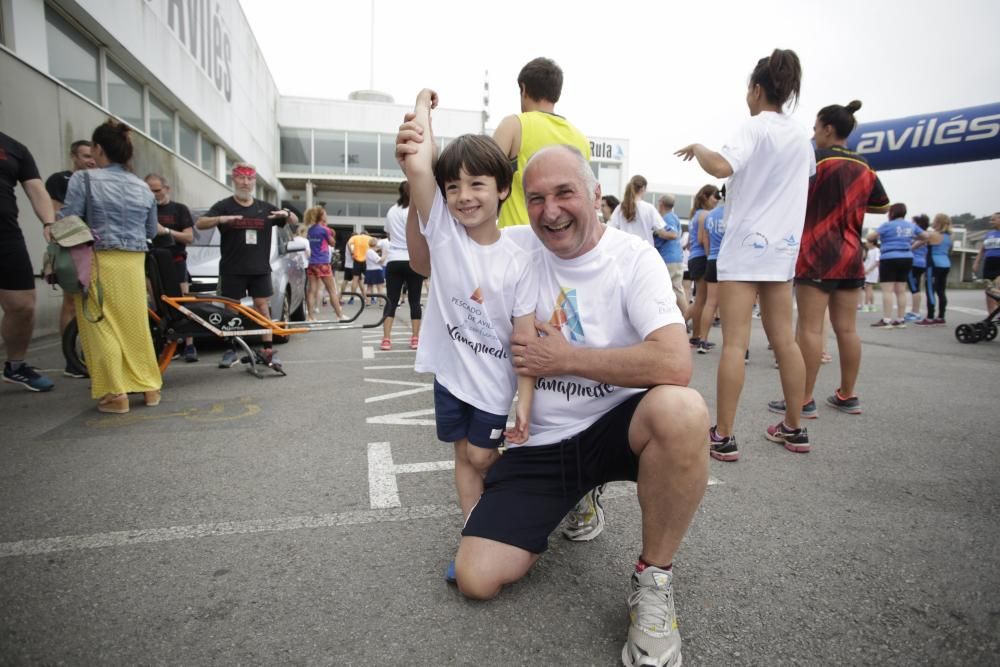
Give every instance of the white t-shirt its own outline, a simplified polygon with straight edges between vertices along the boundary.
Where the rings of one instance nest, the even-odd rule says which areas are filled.
[[[646,241],[649,245],[653,245],[654,230],[664,229],[666,225],[659,213],[654,206],[643,200],[637,200],[636,205],[636,215],[632,221],[628,221],[624,218],[621,205],[616,208],[607,224],[611,227],[624,231]]]
[[[471,240],[462,226],[454,220],[439,190],[435,187],[435,195],[428,221],[421,220],[421,228],[429,247],[433,279],[416,358],[415,371],[434,373],[438,382],[459,399],[489,413],[507,415],[516,390],[517,381],[510,356],[510,340],[513,329],[512,318],[530,314],[535,311],[538,292],[533,253],[522,249],[503,236],[495,243],[484,247]]]
[[[406,241],[406,223],[408,208],[404,208],[395,203],[387,213],[385,227],[388,237],[387,263],[395,261],[409,261],[408,249]]]
[[[390,241],[386,238],[378,239],[377,246],[380,257],[380,264],[385,265],[388,260],[388,255],[390,248]]]
[[[379,270],[381,267],[380,263],[381,261],[381,257],[376,249],[370,246],[366,253],[366,271]]]
[[[681,245],[682,249],[682,263],[686,270],[689,258],[690,253],[690,249],[688,247],[688,242],[690,237],[688,231],[684,231],[680,237],[679,241]]]
[[[787,281],[793,278],[804,225],[809,179],[815,172],[815,157],[813,148],[803,127],[785,114],[764,111],[747,120],[736,134],[719,151],[735,172],[727,184],[725,219],[727,232],[720,247],[717,266],[719,281]]]
[[[573,346],[600,348],[622,348],[638,344],[654,331],[670,324],[684,324],[672,290],[667,267],[652,246],[614,228],[606,228],[597,246],[586,254],[570,260],[560,259],[545,249],[529,226],[504,228],[504,234],[519,245],[534,252],[539,290],[536,318],[560,325],[564,335]],[[575,376],[536,378],[528,445],[533,446],[556,443],[583,431],[612,408],[643,389],[618,387]]]
[[[864,260],[863,266],[865,271],[865,282],[875,284],[879,283],[879,273],[880,249],[874,246],[868,249],[868,253]]]

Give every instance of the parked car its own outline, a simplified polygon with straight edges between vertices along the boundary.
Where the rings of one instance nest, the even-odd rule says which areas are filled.
[[[308,251],[309,245],[305,239],[292,237],[288,228],[275,226],[271,235],[270,262],[273,293],[270,303],[271,319],[283,321],[305,321],[305,303],[306,263],[309,256],[302,254]],[[190,288],[191,293],[216,292],[219,274],[220,244],[220,234],[217,228],[202,230],[195,228],[193,241],[187,248],[187,267],[191,277]],[[205,212],[192,210],[194,219]],[[247,305],[252,305],[252,299],[246,297],[242,302]]]

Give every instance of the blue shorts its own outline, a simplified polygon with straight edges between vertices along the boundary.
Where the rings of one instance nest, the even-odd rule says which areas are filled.
[[[480,410],[456,397],[435,379],[434,384],[434,394],[435,416],[438,440],[449,442],[456,442],[465,438],[475,446],[486,448],[499,448],[504,442],[503,434],[507,423],[507,415],[498,415]]]
[[[579,434],[556,444],[509,448],[494,464],[486,474],[484,491],[466,522],[462,535],[483,538],[512,545],[536,554],[546,551],[550,534],[585,493],[597,486],[612,481],[637,481],[639,460],[629,445],[628,432],[635,411],[646,392],[631,396],[599,418],[596,422]]]

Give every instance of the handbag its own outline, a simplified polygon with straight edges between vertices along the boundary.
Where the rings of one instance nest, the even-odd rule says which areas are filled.
[[[43,261],[43,276],[50,285],[58,284],[67,294],[81,294],[84,317],[91,323],[97,323],[103,319],[103,292],[99,277],[99,267],[97,257],[93,247],[94,236],[85,219],[89,215],[91,200],[91,192],[89,174],[84,171],[85,193],[85,208],[84,219],[77,216],[66,216],[54,222],[51,227],[51,240],[48,245]],[[98,312],[95,316],[90,312],[89,301],[91,262],[93,262],[97,278],[95,283]]]

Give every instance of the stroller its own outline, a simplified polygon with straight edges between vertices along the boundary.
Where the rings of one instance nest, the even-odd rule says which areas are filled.
[[[998,333],[997,320],[1000,309],[999,305],[982,320],[977,322],[958,325],[955,330],[956,339],[962,344],[975,344],[981,340],[992,341],[996,338]],[[985,289],[986,295],[995,300],[1000,301],[1000,288],[994,283]]]
[[[149,281],[150,302],[147,309],[154,350],[162,374],[170,364],[179,345],[189,336],[195,340],[231,338],[245,353],[240,362],[247,366],[247,371],[258,378],[287,375],[280,364],[270,362],[257,350],[251,348],[244,338],[270,332],[276,343],[288,342],[289,336],[314,331],[371,328],[381,326],[384,316],[381,310],[378,321],[362,324],[360,319],[365,310],[365,301],[359,294],[343,293],[345,297],[357,297],[356,306],[340,321],[295,322],[272,321],[239,301],[212,295],[182,296],[169,250],[151,249],[146,255],[146,274]],[[79,338],[78,324],[74,318],[65,329],[62,338],[62,349],[69,368],[79,373],[86,374],[86,364]]]

